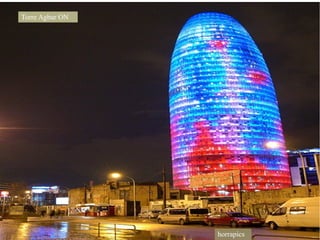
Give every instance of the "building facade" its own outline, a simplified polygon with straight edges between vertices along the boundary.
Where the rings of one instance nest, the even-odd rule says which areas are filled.
[[[314,148],[310,149],[296,150],[288,151],[288,156],[291,175],[292,181],[292,186],[314,185],[319,185],[319,180],[320,176],[319,169],[320,162],[319,164],[320,148]]]
[[[77,213],[72,210],[79,205],[92,204],[100,204],[113,205],[115,208],[115,215],[134,216],[134,201],[136,201],[136,214],[140,213],[141,208],[147,209],[149,206],[149,202],[152,201],[159,200],[164,198],[164,192],[166,193],[166,199],[170,199],[170,187],[169,182],[166,182],[166,191],[164,191],[164,185],[163,182],[155,183],[138,183],[133,186],[132,182],[120,181],[116,182],[110,181],[105,184],[101,184],[89,186],[84,186],[80,188],[70,189],[69,192],[69,206],[71,210],[70,213]]]
[[[183,27],[177,39],[172,56],[170,68],[169,93],[169,99],[171,142],[173,181],[174,188],[206,191],[213,195],[232,195],[232,191],[245,190],[262,190],[286,188],[291,186],[291,182],[287,156],[280,115],[274,87],[270,74],[261,52],[245,28],[233,18],[225,14],[209,12],[198,14],[190,18]]]
[[[66,201],[66,202],[63,204],[68,205],[68,200],[67,200],[68,196],[68,189],[63,187],[57,186],[32,186],[30,191],[31,197],[31,202],[33,206],[51,206],[59,204],[59,200],[61,199],[65,199]],[[57,202],[58,199],[58,204]]]

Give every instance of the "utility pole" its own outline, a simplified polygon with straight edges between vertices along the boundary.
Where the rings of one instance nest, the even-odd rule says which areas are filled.
[[[85,183],[84,188],[84,203],[87,203],[87,186]]]
[[[240,202],[240,213],[243,213],[243,203],[242,203],[243,201],[242,196],[243,198],[242,193],[243,186],[242,177],[242,170],[240,170],[240,184],[239,188]]]
[[[314,158],[316,170],[318,182],[318,184],[320,184],[320,180],[319,167],[320,164],[318,163],[320,162],[319,159],[319,154],[314,154],[313,156]]]
[[[163,209],[167,208],[166,207],[166,180],[165,171],[165,167],[163,167],[162,175],[163,181]]]

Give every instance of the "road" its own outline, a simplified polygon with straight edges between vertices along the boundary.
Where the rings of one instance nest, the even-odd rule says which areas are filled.
[[[242,232],[243,228],[234,229],[226,227],[212,227],[201,225],[186,225],[182,226],[177,224],[160,224],[153,220],[143,219],[136,219],[120,217],[99,218],[85,217],[80,217],[74,218],[64,217],[59,219],[41,218],[36,218],[29,222],[18,221],[14,220],[5,220],[0,222],[0,239],[17,240],[25,240],[30,239],[35,240],[64,239],[89,240],[93,239],[120,240],[199,240],[214,240],[215,232],[220,229],[229,230],[236,230]],[[308,230],[302,231],[295,229],[287,229],[271,230],[265,227],[259,228],[250,228],[253,235],[257,234],[266,236],[258,236],[252,239],[262,240],[279,239],[319,239],[319,230]],[[122,230],[115,232],[114,229],[115,227]],[[137,231],[131,231],[135,227]],[[98,228],[100,225],[100,231]]]
[[[166,232],[167,239],[172,239],[171,236],[184,236],[180,239],[193,240],[214,240],[215,231],[218,229],[230,229],[229,227],[225,227],[221,226],[211,227],[204,225],[199,225],[195,224],[191,225],[183,225],[183,226],[176,224],[160,224],[155,221],[145,220],[139,220],[142,221],[138,223],[134,221],[128,222],[127,223],[136,225],[137,229],[142,230],[149,231],[157,235],[165,235]],[[255,237],[254,239],[262,240],[279,239],[319,239],[319,231],[311,230],[300,231],[296,229],[287,229],[271,230],[266,227],[260,227],[256,228],[250,228],[253,235],[266,235],[265,237],[259,236]],[[289,236],[294,236],[294,238],[287,237]],[[242,228],[236,228],[241,231]]]

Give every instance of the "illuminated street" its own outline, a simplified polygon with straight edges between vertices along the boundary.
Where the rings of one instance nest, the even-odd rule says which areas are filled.
[[[41,221],[25,222],[10,220],[5,220],[0,223],[0,239],[7,239],[22,240],[29,239],[115,239],[119,240],[123,239],[144,240],[150,239],[157,240],[164,240],[168,239],[173,240],[210,240],[214,239],[214,232],[216,228],[202,225],[187,225],[183,226],[172,224],[159,224],[152,220],[145,220],[139,219],[135,220],[126,218],[76,218],[72,218],[67,218],[58,220],[42,219]],[[292,239],[284,236],[293,236],[297,239],[319,239],[319,231],[312,230],[300,231],[293,229],[282,229],[275,231],[270,230],[265,227],[260,228],[252,228],[252,234],[267,235],[264,237],[257,237],[253,238],[262,240],[269,239],[271,234],[273,239]],[[115,234],[114,230],[115,226],[119,229]],[[97,228],[100,222],[100,234]],[[137,231],[132,231],[135,225]],[[227,229],[226,227],[216,227]],[[240,232],[242,228],[238,228]],[[283,236],[282,238],[278,236]]]

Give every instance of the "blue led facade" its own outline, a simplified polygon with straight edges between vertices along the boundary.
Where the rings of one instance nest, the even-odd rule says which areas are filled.
[[[184,189],[190,189],[190,179],[194,176],[232,170],[241,170],[242,189],[249,190],[276,189],[289,187],[291,183],[287,157],[280,116],[275,92],[271,77],[263,57],[250,35],[236,20],[225,14],[209,12],[198,14],[190,18],[183,27],[176,42],[171,61],[169,87],[169,99],[173,182],[175,188]],[[198,186],[196,190],[204,190],[209,192],[213,195],[230,194],[233,190],[239,190],[239,184],[226,184],[218,186]]]

